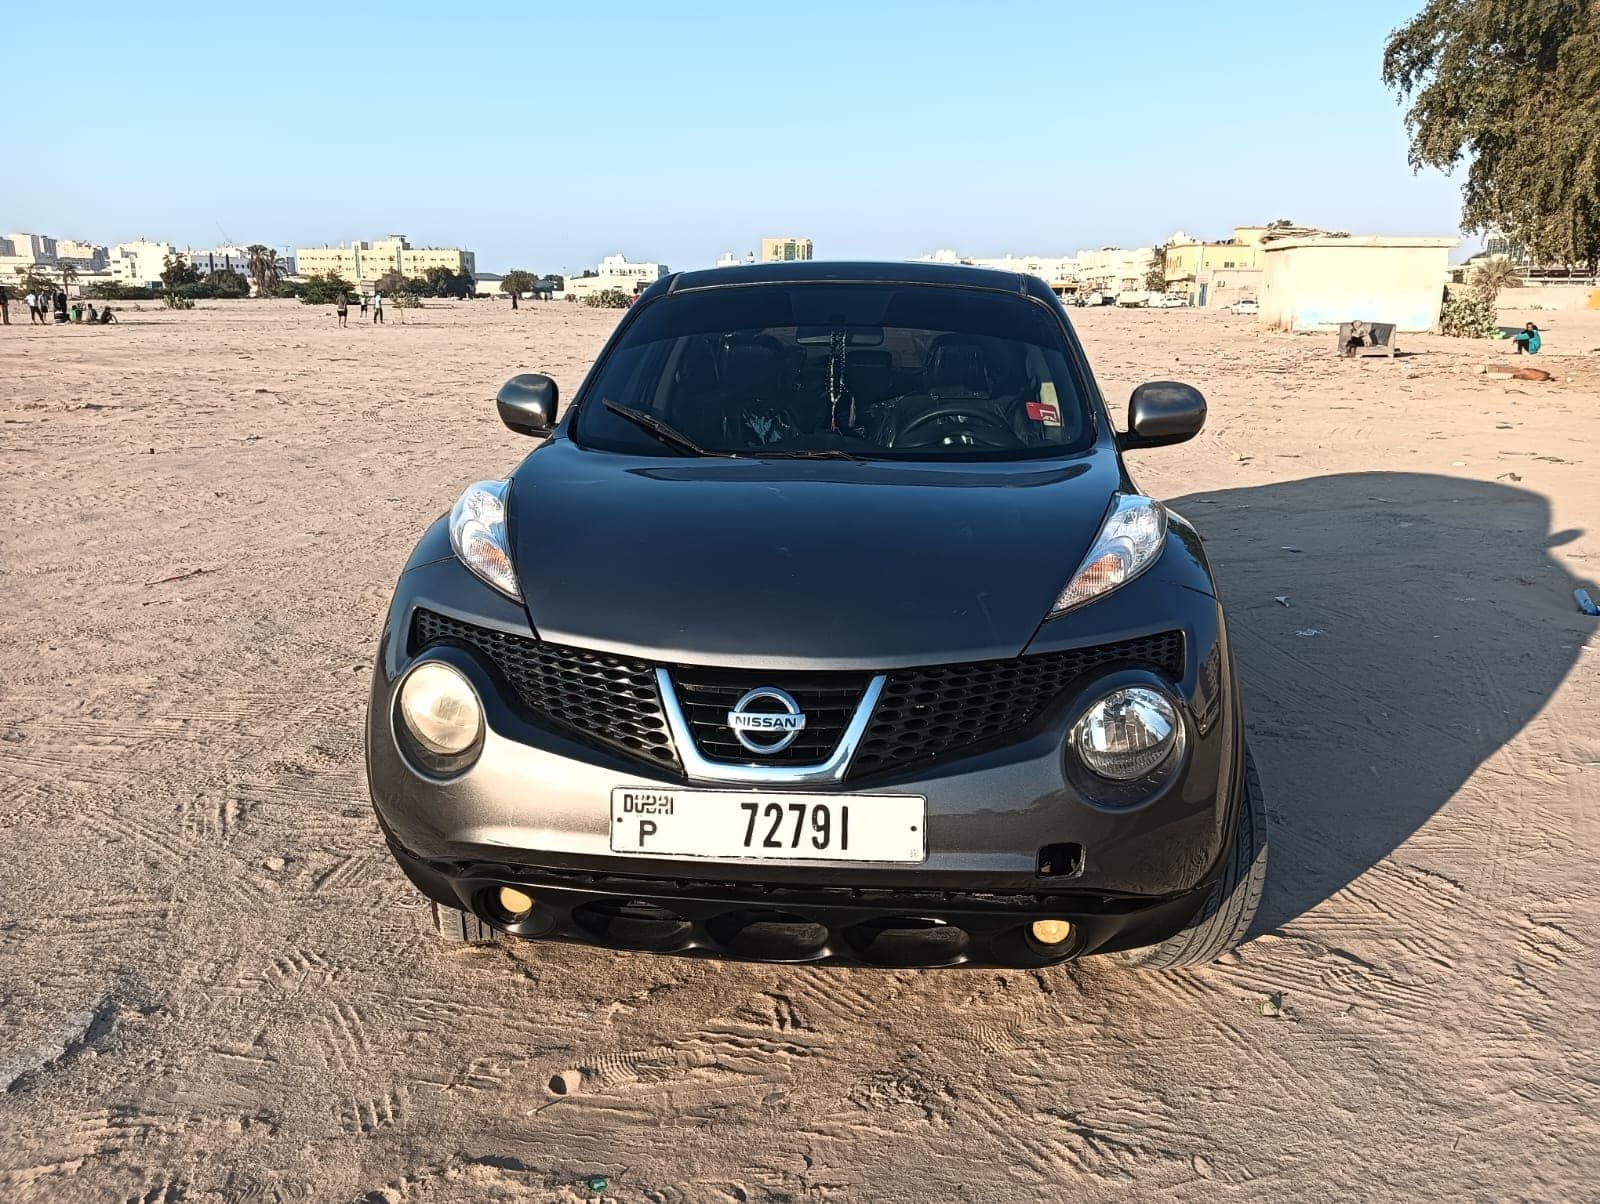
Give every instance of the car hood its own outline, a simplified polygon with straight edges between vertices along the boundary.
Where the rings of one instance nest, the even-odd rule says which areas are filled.
[[[1120,477],[1114,454],[1103,448],[1068,460],[950,464],[777,459],[645,458],[584,449],[560,438],[531,454],[512,478],[510,528],[517,569],[534,628],[544,639],[669,662],[758,667],[886,668],[1015,656],[1024,650],[1097,531]]]

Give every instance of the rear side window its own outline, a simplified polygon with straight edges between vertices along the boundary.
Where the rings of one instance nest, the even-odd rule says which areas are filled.
[[[1055,314],[1019,296],[983,290],[912,285],[807,283],[732,287],[662,297],[637,316],[582,397],[573,435],[581,445],[643,455],[664,455],[663,439],[637,419],[644,414],[709,453],[760,456],[838,454],[891,459],[1014,459],[1082,451],[1091,441],[1093,424]],[[634,413],[619,416],[606,402]]]

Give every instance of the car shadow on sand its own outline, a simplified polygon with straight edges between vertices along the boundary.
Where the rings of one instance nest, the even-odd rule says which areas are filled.
[[[1547,499],[1521,488],[1426,474],[1377,472],[1339,475],[1190,495],[1171,502],[1203,532],[1229,618],[1229,629],[1244,688],[1247,726],[1272,816],[1270,875],[1255,931],[1277,930],[1331,896],[1396,850],[1449,803],[1469,777],[1538,714],[1579,659],[1596,621],[1577,612],[1572,589],[1592,584],[1575,578],[1553,550],[1580,536],[1574,531],[1551,532]],[[1495,851],[1464,843],[1457,877],[1470,879]]]

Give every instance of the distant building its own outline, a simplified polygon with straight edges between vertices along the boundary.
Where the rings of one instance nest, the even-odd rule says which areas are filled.
[[[475,273],[474,295],[480,297],[494,297],[504,295],[501,291],[501,286],[504,276],[500,274],[484,272]]]
[[[1166,243],[1164,272],[1167,293],[1186,295],[1190,305],[1203,307],[1225,305],[1242,298],[1257,296],[1260,284],[1263,241],[1270,228],[1262,226],[1235,227],[1231,240],[1203,241],[1178,231]]]
[[[107,270],[109,265],[109,251],[106,246],[93,244],[70,239],[56,240],[56,259],[59,264],[69,265],[81,271],[99,272]]]
[[[375,241],[296,249],[294,260],[295,270],[302,275],[335,273],[355,283],[374,282],[393,271],[409,278],[425,275],[430,268],[443,266],[455,273],[476,274],[474,252],[460,248],[438,247],[412,247],[403,234],[392,234]]]
[[[1114,295],[1125,292],[1144,290],[1153,252],[1151,247],[1128,248],[1108,248],[1081,251],[1074,257],[1079,287],[1082,292],[1096,292]]]
[[[760,244],[760,262],[810,261],[813,257],[813,244],[810,238],[780,237],[767,238],[763,237]]]
[[[53,268],[56,264],[55,249],[55,240],[39,235],[24,233],[11,233],[0,239],[0,282],[9,282],[26,275],[35,267]]]
[[[568,276],[565,280],[564,295],[580,299],[593,294],[615,289],[631,296],[669,273],[667,266],[661,263],[628,261],[622,253],[604,257],[594,271],[578,276]]]
[[[229,271],[248,278],[250,255],[248,249],[234,245],[227,245],[205,250],[187,249],[185,256],[193,267],[203,275],[218,271]],[[285,269],[284,262],[280,257],[278,261],[280,275],[292,274],[292,269]]]
[[[57,241],[47,236],[21,232],[13,232],[5,236],[6,254],[13,257],[29,259],[30,263],[55,265],[57,258]]]
[[[718,268],[722,268],[738,266],[741,262],[734,253],[730,251],[725,251],[717,260],[714,266]]]
[[[1264,244],[1259,324],[1283,330],[1326,330],[1352,320],[1394,324],[1401,332],[1427,331],[1437,327],[1450,250],[1460,241],[1452,237],[1424,238],[1314,234],[1305,236],[1270,239]]]
[[[952,250],[942,249],[920,258],[920,261],[968,265],[1035,276],[1044,280],[1059,296],[1077,292],[1079,279],[1076,256],[1020,256],[1009,254],[1002,257],[977,258],[960,256]]]
[[[171,244],[140,239],[135,241],[118,244],[109,249],[109,266],[114,279],[121,283],[139,286],[159,286],[166,258],[177,253]]]

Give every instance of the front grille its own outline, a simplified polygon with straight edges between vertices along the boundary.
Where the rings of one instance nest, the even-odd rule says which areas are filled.
[[[1003,660],[891,671],[848,771],[851,778],[930,762],[979,744],[1018,736],[1082,676],[1120,666],[1138,666],[1181,678],[1184,668],[1184,639],[1178,631],[1115,643]],[[478,650],[492,662],[531,714],[579,738],[661,766],[680,768],[651,663],[556,644],[476,626],[419,608],[413,622],[412,651],[438,641],[460,642]],[[816,765],[832,755],[869,682],[868,673],[724,670],[681,666],[670,669],[679,700],[700,753],[713,761],[778,766]],[[775,686],[791,694],[808,718],[805,727],[790,747],[776,754],[753,754],[740,745],[725,718],[741,695],[756,686]]]
[[[891,673],[850,768],[851,778],[929,761],[953,750],[1017,732],[1029,725],[1078,678],[1122,664],[1160,670],[1175,678],[1183,674],[1184,644],[1181,632],[1170,632],[1116,643],[1010,659],[904,670]]]
[[[814,765],[830,758],[860,701],[869,679],[869,674],[736,671],[681,667],[672,669],[672,680],[695,742],[703,756],[716,761],[782,766]],[[792,744],[777,753],[753,753],[744,747],[727,724],[728,713],[746,692],[760,686],[777,686],[793,697],[806,717],[805,725]]]
[[[545,642],[468,624],[422,609],[416,610],[413,629],[413,649],[444,640],[465,643],[485,654],[516,691],[523,704],[533,714],[581,738],[658,764],[677,767],[678,763],[659,697],[653,664]]]

